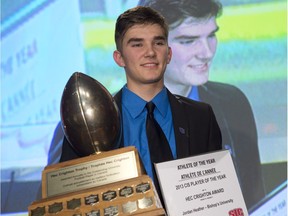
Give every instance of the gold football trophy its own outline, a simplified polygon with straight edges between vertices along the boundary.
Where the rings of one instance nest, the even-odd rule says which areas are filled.
[[[143,167],[136,148],[132,146],[130,147],[119,148],[119,142],[121,138],[121,116],[117,106],[113,98],[103,85],[91,77],[79,72],[75,72],[68,81],[63,92],[61,103],[61,120],[62,126],[65,136],[69,143],[77,153],[83,157],[76,159],[45,167],[42,173],[42,199],[33,202],[28,208],[30,216],[54,215],[60,216],[64,215],[85,216],[146,215],[165,215],[165,213],[151,179],[147,176]]]

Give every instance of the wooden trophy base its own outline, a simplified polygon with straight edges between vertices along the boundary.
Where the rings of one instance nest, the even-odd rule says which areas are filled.
[[[165,211],[162,207],[152,181],[147,175],[142,175],[142,176],[105,185],[53,197],[45,198],[41,200],[33,202],[28,208],[30,216],[57,216],[64,216],[68,215],[79,216],[112,216],[119,215],[152,216],[165,215]]]

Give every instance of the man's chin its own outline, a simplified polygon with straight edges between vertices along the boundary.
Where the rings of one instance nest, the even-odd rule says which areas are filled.
[[[202,79],[204,80],[199,80],[187,83],[187,85],[192,86],[200,86],[205,84],[208,80],[209,79]]]

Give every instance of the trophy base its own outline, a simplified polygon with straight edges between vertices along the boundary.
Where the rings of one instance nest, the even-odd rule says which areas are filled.
[[[31,216],[50,216],[54,215],[61,216],[71,215],[76,216],[107,216],[124,215],[147,216],[166,215],[154,187],[152,180],[146,175],[142,175],[142,176],[101,186],[87,189],[62,195],[41,199],[41,200],[33,202],[28,208],[29,214]]]

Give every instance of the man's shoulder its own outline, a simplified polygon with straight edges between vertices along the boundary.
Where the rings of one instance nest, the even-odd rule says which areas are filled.
[[[195,105],[203,104],[201,102],[197,101],[194,100],[184,96],[176,94],[173,94],[173,95],[177,100],[178,101],[181,103],[184,103],[190,105],[190,104]]]
[[[241,90],[234,86],[229,84],[214,82],[208,82],[202,86],[199,86],[199,93],[201,100],[211,105],[213,109],[216,114],[217,117],[218,113],[225,113],[226,117],[228,115],[233,116],[239,112],[253,113],[252,112],[251,105],[248,98]]]
[[[238,87],[235,86],[235,85],[224,83],[212,81],[208,81],[208,82],[201,86],[207,91],[228,92],[235,92],[244,94],[243,93]]]
[[[201,95],[205,94],[207,96],[212,96],[216,98],[222,98],[226,100],[232,100],[242,98],[243,100],[247,100],[247,98],[243,92],[237,87],[233,85],[225,83],[210,81],[199,87],[199,94]]]
[[[177,101],[178,103],[179,104],[185,108],[185,107],[189,109],[187,110],[203,110],[203,109],[205,110],[210,109],[210,105],[208,103],[192,100],[194,99],[187,98],[187,97],[175,94],[173,94],[173,95]]]

